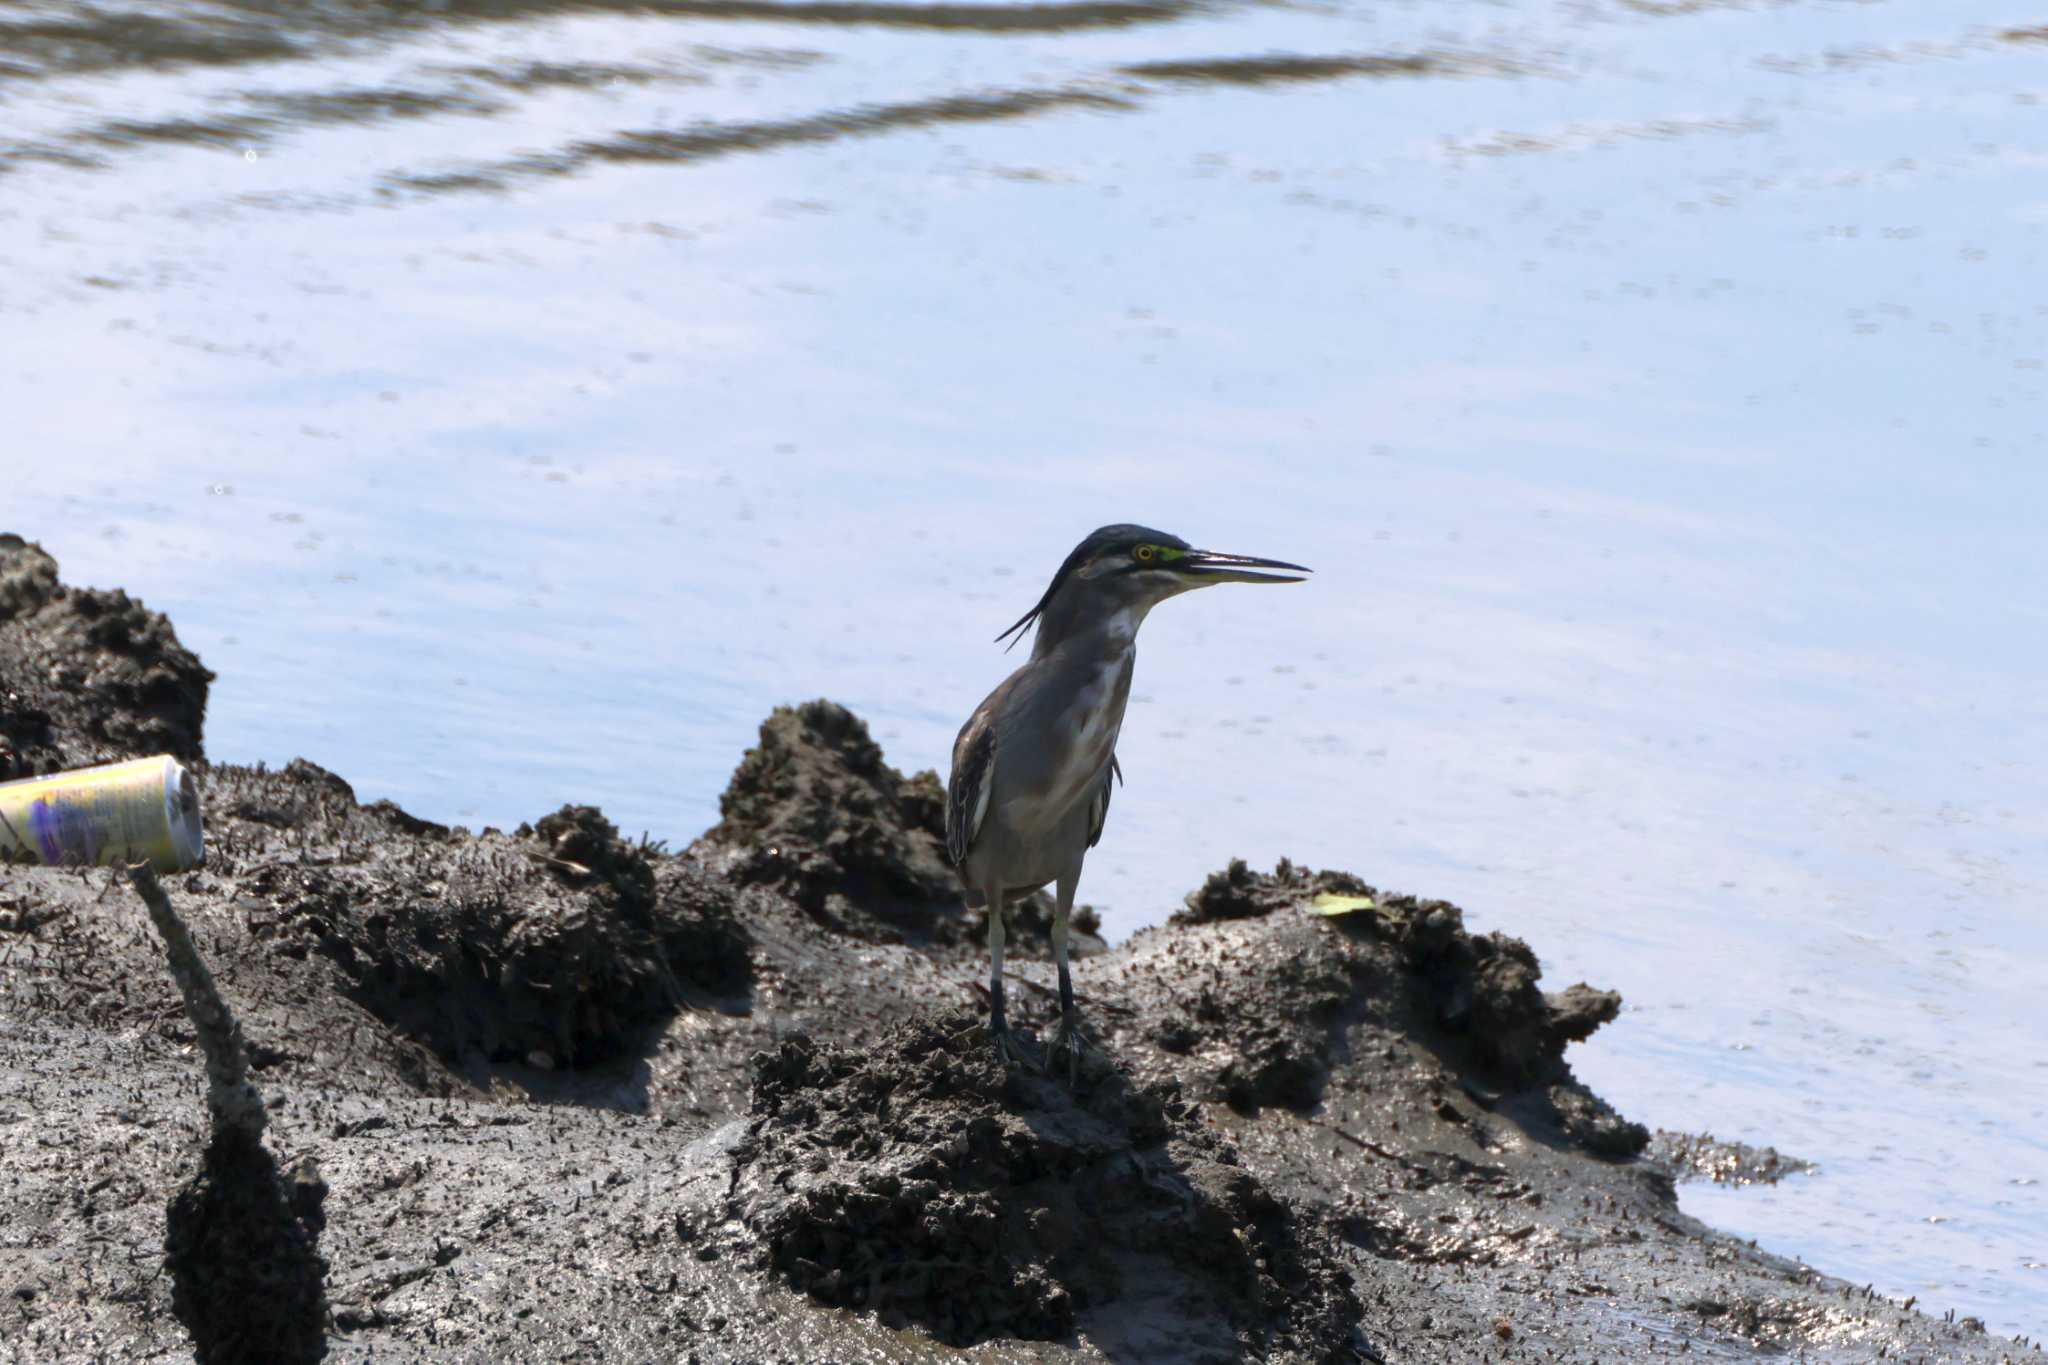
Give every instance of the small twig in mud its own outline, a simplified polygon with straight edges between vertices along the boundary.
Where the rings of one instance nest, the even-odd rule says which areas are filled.
[[[217,1133],[232,1129],[254,1142],[264,1132],[265,1110],[260,1096],[248,1079],[248,1055],[239,1026],[222,998],[183,921],[174,910],[151,864],[143,862],[128,866],[129,879],[147,907],[154,925],[165,944],[171,975],[178,986],[204,1055],[209,1084],[208,1100]]]
[[[1312,1119],[1305,1119],[1304,1121],[1383,1159],[1395,1162],[1405,1167],[1413,1167],[1414,1163],[1404,1156],[1389,1150],[1377,1143],[1357,1136],[1339,1127]]]

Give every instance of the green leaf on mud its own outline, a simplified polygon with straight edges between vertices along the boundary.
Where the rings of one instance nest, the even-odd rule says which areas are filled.
[[[1356,911],[1375,908],[1375,901],[1370,897],[1323,892],[1316,895],[1308,908],[1311,913],[1328,916],[1334,916],[1352,913]]]

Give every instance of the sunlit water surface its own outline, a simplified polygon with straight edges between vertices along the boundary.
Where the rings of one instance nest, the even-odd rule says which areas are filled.
[[[899,767],[943,767],[957,723],[1013,662],[991,645],[1082,532],[1126,518],[1318,569],[1311,586],[1225,589],[1165,605],[1147,626],[1113,823],[1082,884],[1116,937],[1157,920],[1224,858],[1294,858],[1454,900],[1538,947],[1550,981],[1618,986],[1629,1012],[1573,1056],[1581,1076],[1651,1124],[1778,1144],[1821,1168],[1774,1191],[1686,1192],[1703,1217],[1838,1273],[2011,1332],[2048,1333],[2048,933],[2044,369],[2048,362],[2048,37],[2039,5],[1569,0],[1296,3],[504,3],[189,4],[0,6],[0,525],[43,540],[73,581],[127,587],[164,611],[218,674],[207,745],[222,760],[312,758],[430,818],[505,827],[574,799],[679,844],[713,822],[722,783],[771,703],[828,694],[865,714]]]

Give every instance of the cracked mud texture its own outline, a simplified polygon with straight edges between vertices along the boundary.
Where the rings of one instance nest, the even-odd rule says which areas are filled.
[[[0,781],[165,752],[187,762],[201,760],[203,719],[212,674],[178,640],[170,622],[119,590],[101,591],[59,583],[57,562],[39,546],[12,533],[0,533]]]
[[[292,1184],[324,1180],[328,1360],[948,1361],[969,1335],[979,1362],[1310,1360],[1469,1361],[2042,1360],[2040,1352],[1881,1297],[1703,1226],[1680,1210],[1670,1169],[1628,1153],[1640,1132],[1570,1077],[1565,1048],[1616,1016],[1611,992],[1541,990],[1534,955],[1515,938],[1471,931],[1457,906],[1385,894],[1372,914],[1312,916],[1299,903],[1343,874],[1225,869],[1223,890],[1253,912],[1161,927],[1073,965],[1084,1021],[1120,1075],[1084,1075],[1078,1098],[1033,1077],[998,1081],[976,1032],[986,965],[974,943],[831,895],[935,886],[922,846],[935,826],[847,714],[771,716],[785,764],[830,777],[823,790],[751,770],[734,784],[762,800],[727,817],[790,823],[827,862],[815,883],[728,875],[722,840],[680,856],[622,840],[591,807],[568,806],[513,833],[445,828],[356,796],[320,766],[204,769],[209,864],[165,881],[246,1036],[291,1211],[309,1228],[317,1207]],[[194,1338],[180,1319],[167,1206],[204,1166],[208,1124],[193,1037],[145,914],[112,873],[0,866],[0,1362],[189,1360]],[[116,688],[43,702],[39,753],[93,757],[131,719]],[[928,1180],[937,1247],[975,1247],[956,1264],[875,1261],[893,1209],[883,1179]],[[0,696],[21,691],[20,603],[57,601],[53,577],[16,548],[1,593]],[[1010,964],[1012,1025],[1043,1035],[1055,1011],[1049,964],[1025,952]],[[250,1294],[251,1324],[292,1350],[292,1295]],[[836,843],[828,818],[859,763],[870,793]],[[104,647],[66,628],[46,636],[89,673]],[[1083,1194],[1130,1212],[1090,1224]],[[1161,1226],[1181,1230],[1166,1251],[1138,1249]],[[964,1278],[964,1315],[933,1291]]]
[[[1330,1234],[1277,1199],[1180,1097],[1174,1082],[1134,1086],[1105,1061],[1093,1060],[1076,1086],[999,1065],[973,1015],[913,1019],[857,1050],[794,1037],[757,1059],[752,1122],[739,1148],[731,1215],[757,1235],[775,1272],[823,1303],[878,1311],[884,1324],[913,1323],[947,1344],[966,1346],[990,1339],[1064,1340],[1086,1323],[1092,1337],[1117,1334],[1153,1358],[1210,1354],[1220,1359],[1350,1359],[1360,1308]]]

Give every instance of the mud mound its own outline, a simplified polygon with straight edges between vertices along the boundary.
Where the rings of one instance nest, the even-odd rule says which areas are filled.
[[[775,888],[834,930],[880,941],[953,941],[970,932],[958,880],[944,856],[944,791],[935,773],[926,771],[907,778],[885,763],[864,722],[840,705],[822,700],[776,709],[760,727],[758,745],[746,753],[720,800],[721,820],[693,848],[738,882]]]
[[[1141,936],[1135,979],[1164,993],[1144,1036],[1157,1047],[1194,1064],[1178,1068],[1202,1089],[1247,1114],[1273,1104],[1305,1112],[1320,1102],[1332,1068],[1348,1061],[1354,1032],[1361,1027],[1417,1039],[1449,1065],[1461,1085],[1490,1105],[1508,1095],[1522,1096],[1526,1116],[1601,1155],[1633,1155],[1647,1143],[1648,1131],[1621,1118],[1570,1075],[1563,1049],[1617,1016],[1621,997],[1580,984],[1553,995],[1538,989],[1540,964],[1525,942],[1505,935],[1468,933],[1459,908],[1447,902],[1381,893],[1349,873],[1303,869],[1283,859],[1272,874],[1253,872],[1239,859],[1209,878],[1159,936]],[[1373,905],[1330,917],[1307,912],[1322,892],[1369,898]]]
[[[121,592],[67,587],[58,582],[56,562],[38,546],[12,534],[0,534],[0,780],[165,751],[190,762],[203,758],[202,731],[208,688],[214,676],[178,641],[169,621]]]
[[[1442,1030],[1465,1042],[1481,1068],[1516,1088],[1550,1078],[1561,1064],[1564,1045],[1584,1038],[1619,1012],[1620,998],[1616,992],[1595,992],[1582,984],[1557,997],[1546,996],[1537,985],[1541,969],[1535,954],[1523,940],[1498,933],[1472,934],[1463,928],[1463,911],[1448,902],[1392,895],[1375,897],[1378,909],[1343,917],[1345,927],[1371,933],[1399,949],[1425,987],[1421,1000]]]
[[[567,807],[508,836],[491,830],[474,836],[419,821],[385,803],[362,807],[342,780],[301,760],[280,773],[216,766],[207,781],[210,809],[221,813],[208,870],[219,891],[245,910],[251,932],[284,957],[321,955],[339,967],[356,1002],[449,1060],[521,1061],[543,1066],[586,1066],[630,1051],[647,1027],[672,1015],[689,986],[721,993],[745,987],[749,949],[731,888],[690,867],[625,842],[594,807]]]
[[[1173,1002],[1153,1012],[1149,1040],[1164,1051],[1195,1060],[1202,1090],[1248,1115],[1273,1104],[1305,1112],[1320,1101],[1332,1067],[1345,1054],[1344,1028],[1366,1017],[1366,999],[1386,995],[1372,955],[1302,912],[1319,891],[1368,896],[1372,888],[1343,872],[1314,872],[1283,859],[1272,875],[1252,872],[1242,860],[1234,860],[1186,897],[1186,909],[1172,915],[1159,955],[1148,955],[1146,975],[1164,987]],[[1176,931],[1190,927],[1239,925],[1239,933],[1189,939]]]
[[[729,1214],[757,1232],[771,1268],[816,1299],[916,1324],[956,1347],[995,1337],[1063,1340],[1107,1304],[1141,1317],[1139,1304],[1204,1324],[1253,1358],[1284,1349],[1328,1359],[1349,1341],[1360,1310],[1328,1238],[1271,1195],[1168,1087],[1135,1089],[1104,1062],[1090,1067],[1076,1096],[1054,1080],[1005,1073],[970,1017],[900,1024],[863,1050],[824,1047],[800,1036],[757,1058],[752,1123],[740,1148]]]
[[[1150,1041],[1167,1052],[1196,1059],[1205,1080],[1202,1091],[1247,1114],[1275,1104],[1305,1112],[1319,1102],[1333,1062],[1342,1050],[1342,1027],[1362,1014],[1358,999],[1367,988],[1361,959],[1306,925],[1294,925],[1295,933],[1261,944],[1255,960],[1209,963],[1170,984],[1181,1004],[1151,1012]]]
[[[217,1133],[207,1149],[202,1170],[169,1201],[164,1242],[165,1265],[172,1275],[172,1310],[192,1335],[197,1360],[204,1365],[301,1365],[324,1358],[327,1309],[323,1283],[327,1267],[317,1248],[327,1185],[311,1172],[285,1183],[260,1141],[230,1130]]]
[[[1332,1064],[1341,1049],[1341,1024],[1358,1013],[1353,1002],[1363,983],[1361,959],[1321,935],[1300,934],[1287,945],[1274,943],[1272,956],[1253,972],[1211,971],[1198,984],[1188,1012],[1171,1012],[1153,1029],[1153,1041],[1170,1052],[1188,1054],[1205,1045],[1215,1062],[1210,1090],[1240,1112],[1253,1113],[1272,1104],[1306,1112],[1319,1102]],[[1300,913],[1318,892],[1369,896],[1371,889],[1350,874],[1333,871],[1312,872],[1282,859],[1271,876],[1251,871],[1242,859],[1234,859],[1184,899],[1185,909],[1170,916],[1169,925],[1188,926],[1263,918],[1280,911]]]
[[[1282,859],[1272,874],[1252,872],[1238,859],[1187,897],[1187,911],[1176,913],[1171,922],[1182,925],[1264,916],[1283,909],[1304,911],[1322,891],[1371,898],[1374,906],[1327,919],[1349,937],[1370,937],[1395,948],[1420,979],[1415,1002],[1442,1031],[1464,1040],[1480,1068],[1516,1088],[1556,1078],[1566,1043],[1581,1041],[1620,1013],[1620,994],[1579,984],[1552,996],[1537,988],[1541,967],[1533,951],[1520,939],[1497,933],[1473,934],[1464,930],[1462,910],[1449,902],[1379,892],[1352,874],[1332,871],[1312,872]]]
[[[1810,1173],[1817,1168],[1814,1162],[1781,1153],[1773,1146],[1756,1147],[1742,1142],[1716,1139],[1710,1134],[1688,1134],[1659,1129],[1655,1133],[1647,1158],[1668,1172],[1676,1182],[1704,1180],[1729,1185],[1775,1184],[1789,1175]]]
[[[1252,872],[1243,859],[1232,859],[1225,869],[1209,875],[1202,887],[1184,897],[1184,909],[1171,913],[1169,923],[1182,925],[1261,917],[1283,909],[1300,909],[1321,892],[1349,895],[1371,895],[1371,888],[1350,873],[1328,870],[1313,873],[1282,858],[1271,876]]]
[[[59,593],[57,563],[40,546],[12,533],[0,533],[0,622],[35,612]]]
[[[1515,1092],[1538,1092],[1542,1100],[1527,1117],[1554,1122],[1569,1140],[1602,1157],[1621,1158],[1637,1155],[1649,1144],[1648,1128],[1623,1118],[1573,1076],[1563,1057],[1567,1044],[1583,1040],[1620,1014],[1621,995],[1579,983],[1550,995],[1536,985],[1542,971],[1536,955],[1523,940],[1499,933],[1473,934],[1464,930],[1462,910],[1447,902],[1402,895],[1375,896],[1376,909],[1339,917],[1345,932],[1369,934],[1396,948],[1410,965],[1416,987],[1407,1018],[1397,1021],[1430,1041],[1471,1080]]]

